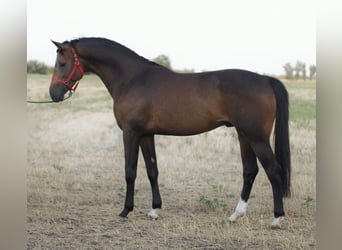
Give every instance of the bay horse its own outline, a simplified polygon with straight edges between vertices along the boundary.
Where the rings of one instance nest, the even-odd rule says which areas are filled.
[[[265,170],[272,187],[274,206],[274,216],[271,227],[279,227],[281,218],[285,215],[283,205],[283,197],[289,197],[291,169],[290,165],[288,92],[282,83],[275,78],[239,69],[234,69],[197,73],[177,73],[156,63],[152,62],[117,42],[102,38],[82,38],[61,43],[52,41],[57,47],[57,54],[55,66],[49,90],[53,102],[60,102],[68,91],[75,91],[84,73],[91,72],[99,76],[113,99],[114,113],[117,123],[123,134],[125,165],[126,192],[124,208],[119,216],[125,217],[134,209],[134,189],[137,170],[138,151],[140,146],[143,155],[152,191],[152,209],[147,215],[152,218],[158,218],[157,209],[163,207],[158,184],[158,173],[154,134],[183,136],[194,135],[215,129],[220,126],[235,127],[239,139],[243,169],[243,185],[239,201],[228,221],[233,221],[246,214],[248,202],[253,183],[258,172],[257,158]],[[274,153],[270,144],[270,137],[274,124]]]

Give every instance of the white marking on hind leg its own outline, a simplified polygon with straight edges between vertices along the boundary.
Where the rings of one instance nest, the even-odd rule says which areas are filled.
[[[240,197],[240,199],[236,207],[234,212],[228,219],[229,221],[234,222],[240,217],[245,215],[247,210],[248,202],[243,201]]]
[[[151,211],[146,215],[149,217],[153,219],[158,219],[159,215],[157,213],[157,209],[151,209]]]

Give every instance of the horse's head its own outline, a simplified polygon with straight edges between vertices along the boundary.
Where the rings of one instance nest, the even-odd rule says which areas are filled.
[[[50,95],[53,101],[58,102],[62,101],[64,99],[64,95],[68,90],[73,92],[76,88],[80,79],[83,77],[84,71],[74,48],[68,42],[60,43],[53,41],[52,42],[56,45],[57,49],[57,56],[54,70],[53,75],[50,86]]]

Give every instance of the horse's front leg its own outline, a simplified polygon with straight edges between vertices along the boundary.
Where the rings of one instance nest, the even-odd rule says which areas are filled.
[[[160,216],[157,214],[157,209],[160,209],[162,205],[161,197],[160,195],[158,183],[158,172],[156,154],[155,150],[154,135],[150,135],[146,136],[143,136],[140,141],[140,145],[144,158],[146,166],[147,174],[151,185],[152,193],[152,209],[148,214],[148,216],[154,219],[156,219]]]
[[[126,194],[125,205],[123,210],[119,216],[123,217],[127,217],[128,213],[133,210],[134,206],[134,193],[135,181],[137,172],[137,168],[138,152],[139,146],[140,134],[134,131],[130,130],[131,131],[123,131],[123,138],[125,157],[125,168],[126,190]]]

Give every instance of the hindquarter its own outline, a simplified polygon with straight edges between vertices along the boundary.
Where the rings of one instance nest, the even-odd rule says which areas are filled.
[[[222,95],[222,99],[224,103],[225,111],[228,114],[230,121],[234,126],[251,135],[269,137],[273,126],[276,112],[276,101],[274,93],[270,85],[269,78],[266,76],[262,76],[251,72],[241,71],[243,72],[238,71],[233,74],[229,74],[229,72],[225,75],[221,76],[220,85],[220,90]]]

